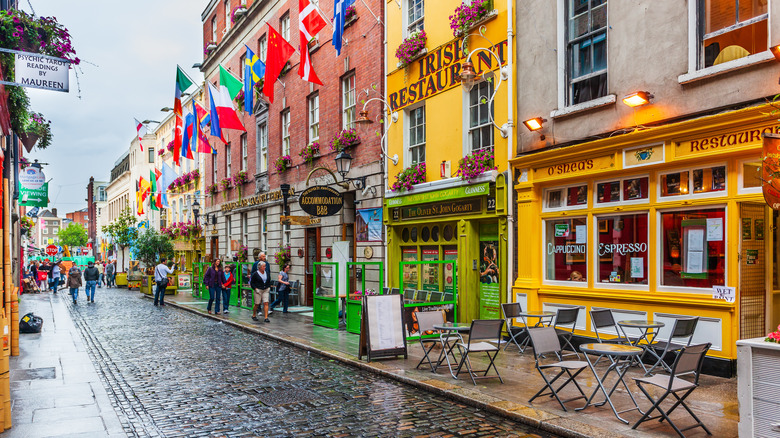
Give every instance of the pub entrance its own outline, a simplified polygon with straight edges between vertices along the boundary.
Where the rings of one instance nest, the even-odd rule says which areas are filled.
[[[312,306],[313,304],[314,272],[315,274],[314,263],[320,261],[321,246],[320,242],[321,234],[321,230],[318,226],[317,228],[306,228],[306,251],[305,258],[306,262],[305,271],[305,294],[301,301],[301,305],[306,306]]]

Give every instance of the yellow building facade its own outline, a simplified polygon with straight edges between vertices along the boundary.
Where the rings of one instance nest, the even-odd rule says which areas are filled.
[[[779,121],[768,116],[772,107],[761,105],[556,149],[529,154],[510,161],[516,173],[518,276],[513,289],[514,299],[528,309],[555,311],[559,306],[581,306],[575,333],[595,338],[588,310],[611,308],[616,320],[653,319],[667,324],[659,333],[659,339],[668,339],[675,317],[696,316],[700,318],[693,342],[711,342],[710,362],[716,374],[731,375],[736,354],[735,340],[763,336],[780,322],[780,277],[777,227],[779,214],[766,206],[760,184],[762,133],[780,133]]]
[[[387,232],[387,269],[389,286],[405,291],[408,303],[446,303],[449,317],[459,321],[500,316],[499,304],[507,300],[510,283],[511,206],[509,202],[508,151],[513,150],[514,72],[512,2],[483,2],[483,15],[455,37],[448,18],[463,3],[453,0],[404,0],[399,3],[389,2],[386,7],[387,60],[385,98],[390,110],[399,117],[388,125],[388,157],[398,156],[397,164],[388,158],[388,183],[384,204],[384,221]],[[493,153],[493,167],[467,181],[457,175],[460,160],[475,153]],[[425,180],[404,191],[391,191],[397,175],[413,165],[426,164]],[[424,48],[405,62],[395,55],[404,41],[422,29],[427,37]],[[480,77],[463,84],[460,75],[467,59]],[[436,260],[441,264],[424,264]]]

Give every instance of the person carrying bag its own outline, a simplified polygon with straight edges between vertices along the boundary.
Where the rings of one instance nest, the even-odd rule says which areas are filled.
[[[174,273],[165,263],[166,261],[165,257],[160,257],[160,263],[155,268],[155,273],[154,275],[157,288],[155,294],[154,303],[155,307],[156,305],[165,306],[164,299],[165,291],[168,285],[169,280],[167,275]]]

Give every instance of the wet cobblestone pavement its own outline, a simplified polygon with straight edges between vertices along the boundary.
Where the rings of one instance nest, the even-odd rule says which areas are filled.
[[[302,351],[169,306],[158,308],[135,292],[99,289],[94,304],[67,304],[128,437],[195,437],[212,436],[245,437],[253,436],[272,437],[426,436],[431,437],[489,436],[550,437],[526,426]]]

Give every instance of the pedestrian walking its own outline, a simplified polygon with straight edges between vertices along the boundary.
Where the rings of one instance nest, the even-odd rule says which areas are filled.
[[[204,285],[208,287],[210,296],[207,308],[208,313],[212,315],[212,306],[217,299],[217,301],[214,310],[214,314],[219,314],[219,307],[223,275],[221,261],[220,259],[216,259],[208,269],[204,277]]]
[[[110,260],[105,269],[106,279],[106,283],[107,287],[113,287],[114,283],[115,267],[112,261],[111,262]]]
[[[263,306],[264,323],[271,322],[268,318],[270,293],[270,267],[267,261],[265,261],[265,254],[261,252],[260,259],[254,265],[252,275],[250,279],[250,285],[254,292],[254,302],[252,319],[258,322],[257,314],[260,306]]]
[[[67,287],[69,288],[73,303],[75,306],[77,303],[79,289],[82,285],[82,275],[81,271],[75,263],[70,269],[68,273],[67,280]]]
[[[56,294],[58,289],[59,284],[61,277],[61,262],[56,262],[52,267],[50,273],[51,274],[50,279],[50,287],[54,294]]]
[[[235,265],[227,265],[223,271],[222,294],[222,298],[223,302],[222,304],[223,314],[227,314],[229,313],[228,309],[231,296],[231,291],[232,287],[235,283],[235,274],[234,276]],[[218,298],[216,307],[219,308],[219,300]]]
[[[278,282],[277,289],[277,298],[269,307],[269,315],[273,313],[275,306],[281,303],[283,304],[283,313],[288,313],[288,306],[290,287],[289,277],[288,273],[291,267],[291,263],[286,263],[279,274],[277,282]]]
[[[29,270],[31,279],[35,282],[36,285],[39,285],[38,278],[38,270],[37,261],[33,261],[30,263]]]
[[[93,261],[89,261],[88,266],[84,271],[84,279],[86,283],[85,290],[87,301],[87,303],[94,303],[95,289],[99,280],[100,276],[99,271],[95,266]]]
[[[98,288],[102,288],[102,284],[104,279],[104,268],[102,262],[97,262],[96,267],[99,273],[99,277],[97,282],[97,286]]]
[[[154,301],[154,305],[165,306],[164,300],[165,292],[169,283],[168,275],[173,273],[173,271],[166,263],[166,258],[162,256],[160,258],[160,263],[155,268],[155,274],[154,274],[156,285],[156,289]]]

